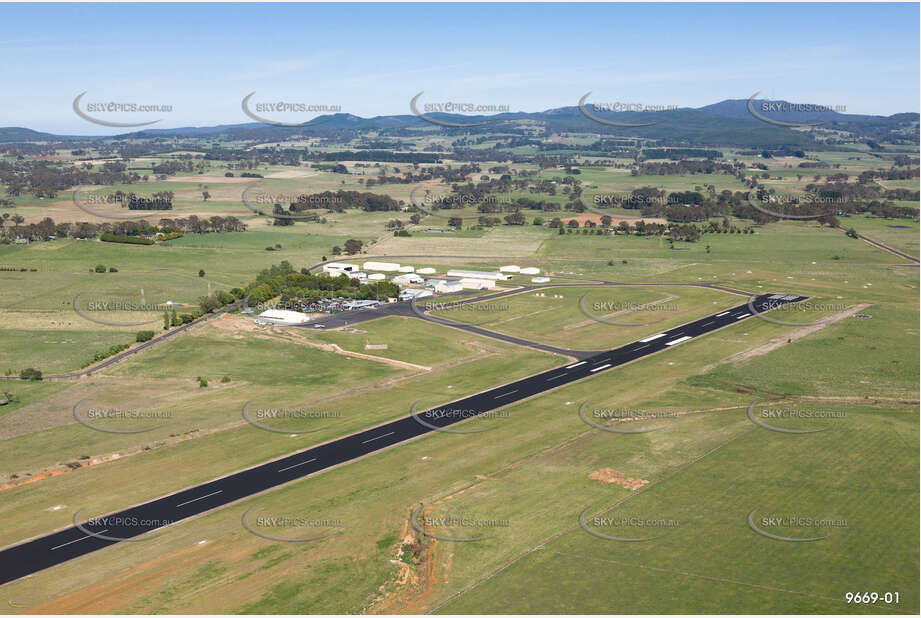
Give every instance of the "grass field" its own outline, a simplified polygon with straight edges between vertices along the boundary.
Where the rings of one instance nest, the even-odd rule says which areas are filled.
[[[814,222],[783,221],[755,227],[756,234],[705,234],[696,243],[673,243],[663,238],[562,234],[529,224],[431,235],[420,230],[447,221],[434,215],[397,237],[385,225],[410,213],[320,212],[327,221],[282,227],[255,215],[238,199],[244,183],[223,181],[227,162],[213,161],[201,178],[172,178],[116,188],[177,193],[173,216],[240,216],[250,228],[246,232],[195,234],[148,247],[63,239],[29,245],[0,245],[0,373],[36,366],[47,374],[77,369],[94,351],[133,340],[137,330],[161,328],[158,312],[105,312],[116,322],[150,317],[153,326],[105,326],[79,317],[72,300],[170,301],[192,306],[202,294],[246,284],[262,269],[286,259],[298,270],[331,255],[349,237],[364,240],[366,253],[341,259],[361,263],[367,256],[417,256],[393,260],[417,267],[495,269],[503,265],[537,266],[552,282],[577,285],[524,292],[434,315],[569,349],[607,349],[742,303],[743,296],[691,284],[715,283],[745,292],[793,292],[807,295],[813,309],[774,311],[779,324],[754,317],[684,344],[502,409],[499,416],[466,421],[491,431],[466,435],[435,433],[163,529],[155,542],[123,543],[6,585],[6,595],[35,613],[918,613],[919,270],[905,260]],[[53,382],[0,381],[0,547],[68,525],[77,509],[100,515],[407,415],[412,403],[432,407],[565,363],[564,358],[402,316],[331,330],[254,327],[251,316],[224,315],[83,380]],[[631,176],[629,170],[582,167],[585,198],[647,186],[681,191],[714,184],[717,191],[745,187],[732,175]],[[351,174],[260,164],[265,192],[369,191],[359,182],[394,166],[347,166]],[[274,542],[248,533],[240,519],[252,508],[253,515],[339,521],[322,529],[329,537],[312,543]],[[125,435],[92,430],[74,420],[74,405],[169,410],[168,420],[132,423],[151,431]],[[843,225],[917,257],[917,221],[864,217],[841,218]],[[740,157],[750,162],[767,162],[771,178],[763,183],[780,191],[801,191],[814,174],[833,170],[799,170],[797,158]],[[250,426],[242,417],[243,407],[299,407],[336,413],[321,420],[265,421],[285,434]],[[410,515],[417,508],[428,518],[463,516],[502,523],[484,528],[427,524],[426,530],[457,537],[490,537],[474,543],[427,538],[414,530]],[[852,176],[884,165],[864,152],[809,152]],[[65,193],[49,201],[17,198],[15,212],[31,219],[75,213]],[[641,542],[610,541],[589,534],[578,525],[586,508],[591,529],[621,538],[651,536],[636,520],[668,520],[660,538]],[[847,605],[843,595],[859,591],[900,592],[898,607]],[[604,423],[609,429],[653,430],[630,434],[600,431],[580,419],[579,409],[628,412]],[[746,519],[754,508],[764,532],[792,537],[826,536],[815,542],[782,542],[757,534]],[[760,517],[822,517],[837,525],[778,525]],[[369,189],[407,202],[416,184],[389,184]],[[751,421],[751,413],[781,429],[823,430],[803,435],[772,431]],[[448,140],[444,136],[414,136],[412,150]],[[278,536],[304,536],[304,527],[262,528]],[[318,152],[347,146],[306,139],[302,145]],[[592,287],[596,280],[654,285]],[[887,186],[917,189],[917,181],[883,181]],[[564,137],[584,146],[596,139],[589,134]],[[127,421],[97,420],[98,427],[123,428]],[[540,171],[540,178],[561,179],[562,168]],[[449,184],[429,181],[425,187],[442,194]],[[530,277],[516,276],[506,286],[531,284]],[[425,298],[421,305],[472,296]],[[842,308],[858,308],[862,317],[843,317]],[[157,157],[131,163],[148,170]],[[89,273],[97,263],[118,270]],[[516,169],[539,170],[536,164],[515,164]]]
[[[570,287],[548,288],[535,292],[527,292],[489,301],[433,311],[433,315],[465,323],[471,323],[494,331],[561,347],[584,350],[599,350],[608,349],[739,304],[742,299],[735,295],[703,288],[655,286],[625,287]]]

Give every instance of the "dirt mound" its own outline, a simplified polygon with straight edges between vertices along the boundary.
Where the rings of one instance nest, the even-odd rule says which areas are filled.
[[[610,468],[603,468],[588,475],[589,479],[598,481],[603,484],[615,484],[628,489],[635,490],[649,483],[649,480],[638,479],[627,477],[623,473]]]

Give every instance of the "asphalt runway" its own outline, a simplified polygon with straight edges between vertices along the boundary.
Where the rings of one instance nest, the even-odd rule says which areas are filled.
[[[718,329],[752,317],[752,312],[748,302],[730,309],[644,338],[638,341],[559,367],[419,413],[420,421],[412,415],[190,488],[114,513],[0,550],[0,585],[7,583],[120,542],[126,542],[171,524],[383,449],[547,391],[615,368],[626,363],[686,342]],[[755,296],[750,303],[760,312],[785,304],[807,300],[804,296],[775,294]]]

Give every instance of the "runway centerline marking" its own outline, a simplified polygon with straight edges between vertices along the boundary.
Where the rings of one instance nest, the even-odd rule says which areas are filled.
[[[208,494],[179,504],[176,508],[178,508],[185,505],[217,494],[222,493],[223,490],[219,490]]]
[[[593,363],[593,365],[595,365],[611,360],[610,357],[608,357]]]
[[[702,326],[707,326],[714,323],[716,321],[712,321],[702,324]]]
[[[51,548],[51,550],[55,550],[62,547],[93,537],[93,535],[88,535],[83,537],[82,537],[60,545]],[[105,530],[100,531],[94,534],[102,534],[108,531],[108,529],[103,529]]]
[[[547,381],[551,381],[564,376],[569,374],[567,373],[569,372],[563,372],[563,373],[547,378],[546,382]]]
[[[310,463],[317,460],[317,458],[315,458],[295,464],[282,469],[278,470],[279,473],[305,464]]]
[[[391,432],[381,435],[364,441],[361,443],[363,444],[374,441],[378,439],[386,437],[395,433],[395,431],[391,431]]]
[[[517,389],[498,395],[495,396],[494,399],[498,399],[518,392],[519,389]]]

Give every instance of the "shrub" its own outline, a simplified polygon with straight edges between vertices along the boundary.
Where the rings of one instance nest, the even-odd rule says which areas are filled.
[[[112,273],[117,272],[118,272],[117,268],[113,267],[109,267],[108,272]]]
[[[136,342],[145,342],[151,340],[154,336],[154,331],[150,330],[146,330],[137,332],[136,337]]]
[[[231,378],[230,377],[225,375],[221,378],[221,382],[223,383],[227,383],[231,382]]]
[[[208,386],[208,382],[206,378],[204,377],[199,377],[199,384],[200,388],[204,388]]]
[[[20,373],[20,378],[24,380],[38,381],[42,381],[42,372],[34,368],[25,368]]]
[[[96,273],[105,273],[107,269],[106,269],[105,265],[101,264],[97,264],[94,269]]]

